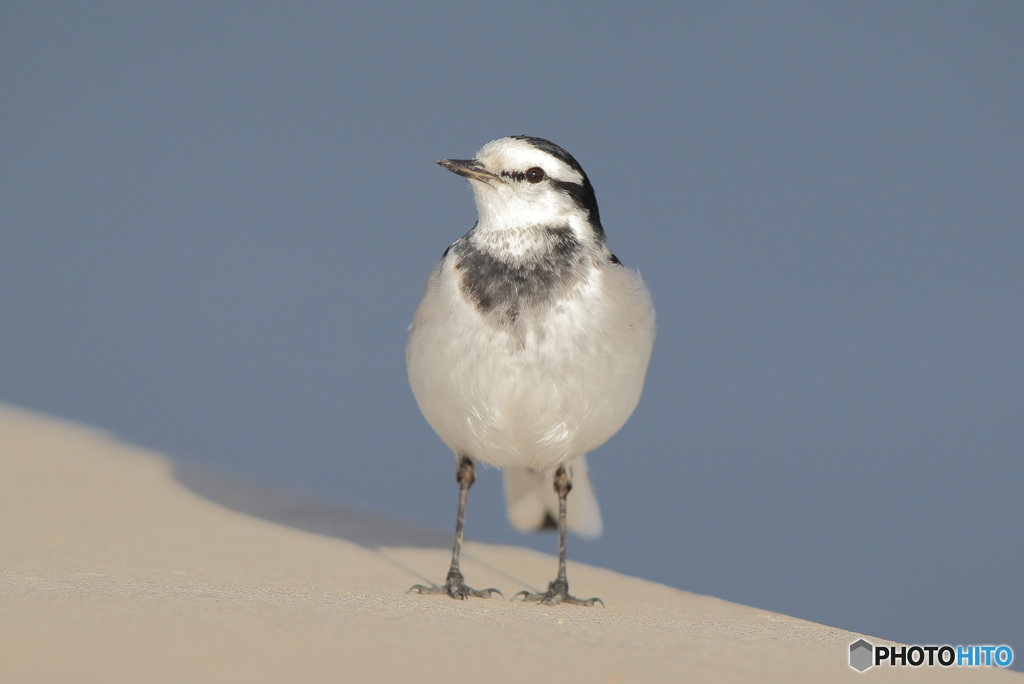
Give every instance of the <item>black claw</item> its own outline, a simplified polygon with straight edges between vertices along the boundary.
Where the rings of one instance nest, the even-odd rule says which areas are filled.
[[[495,588],[491,588],[480,590],[473,589],[461,582],[447,582],[443,585],[437,585],[429,587],[418,584],[411,587],[406,593],[414,593],[423,595],[446,594],[454,599],[464,600],[470,597],[481,598],[491,598],[493,594],[499,594],[504,600],[504,594]]]
[[[600,598],[580,599],[574,597],[568,593],[568,583],[563,579],[557,579],[549,584],[549,589],[542,594],[522,590],[515,595],[513,600],[520,599],[526,602],[537,603],[544,605],[557,605],[563,603],[584,606],[593,606],[600,602],[602,608],[606,606]]]

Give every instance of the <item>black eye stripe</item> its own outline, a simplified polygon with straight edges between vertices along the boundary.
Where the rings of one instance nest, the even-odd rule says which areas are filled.
[[[519,172],[503,171],[499,174],[501,177],[510,179],[516,181],[526,181],[532,183],[538,183],[548,178],[547,175],[541,167],[532,167],[523,172]]]

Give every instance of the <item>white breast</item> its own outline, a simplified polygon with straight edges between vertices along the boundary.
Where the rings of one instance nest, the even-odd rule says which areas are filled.
[[[625,423],[639,400],[654,338],[654,314],[648,292],[637,275],[620,266],[605,265],[595,269],[566,298],[537,311],[524,313],[514,328],[501,328],[489,323],[459,289],[457,275],[448,259],[432,273],[412,325],[406,353],[410,383],[420,409],[432,427],[452,450],[500,467],[515,465],[542,470],[562,464],[601,445]]]

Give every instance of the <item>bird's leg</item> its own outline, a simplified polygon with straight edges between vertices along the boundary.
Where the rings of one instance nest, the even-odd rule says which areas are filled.
[[[566,572],[566,500],[572,486],[566,467],[561,465],[555,473],[554,482],[554,488],[558,498],[559,507],[558,514],[559,560],[558,574],[555,580],[549,583],[549,589],[543,594],[521,591],[514,597],[529,602],[538,602],[545,605],[556,605],[560,603],[567,603],[575,605],[592,606],[598,603],[605,606],[601,598],[579,599],[572,596],[568,593],[568,584]]]
[[[417,584],[410,588],[407,593],[430,594],[448,594],[451,598],[464,599],[471,597],[488,598],[495,594],[502,594],[496,589],[492,588],[481,590],[475,590],[465,584],[463,575],[460,570],[460,555],[463,538],[463,531],[468,491],[475,481],[475,466],[473,460],[467,456],[461,456],[457,467],[456,478],[459,485],[459,500],[451,565],[444,585],[429,587]]]

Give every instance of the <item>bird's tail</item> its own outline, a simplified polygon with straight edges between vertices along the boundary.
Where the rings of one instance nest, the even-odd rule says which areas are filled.
[[[504,471],[505,493],[509,520],[516,529],[524,533],[557,526],[558,499],[554,489],[554,470],[538,471],[521,467],[507,467]],[[600,511],[590,478],[585,456],[580,456],[567,466],[573,486],[567,498],[566,522],[569,530],[583,537],[592,538],[599,536],[603,527]]]

